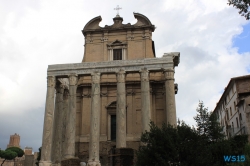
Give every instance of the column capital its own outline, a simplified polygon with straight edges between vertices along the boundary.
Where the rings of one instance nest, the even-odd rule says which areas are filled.
[[[78,77],[77,76],[79,75],[73,74],[71,75],[69,75],[69,84],[70,86],[74,86],[77,85]]]
[[[164,69],[164,78],[167,80],[174,80],[174,70],[172,69]]]
[[[125,81],[126,74],[125,76],[126,72],[126,71],[122,69],[117,72],[116,73],[117,77],[115,78],[117,78],[117,82],[122,83],[126,82]]]
[[[149,81],[149,71],[145,68],[141,69],[139,72],[141,77],[141,81]]]
[[[47,87],[55,87],[56,83],[55,78],[54,76],[47,76]]]
[[[91,73],[92,84],[93,83],[100,83],[100,78],[101,74],[97,72],[95,72]]]

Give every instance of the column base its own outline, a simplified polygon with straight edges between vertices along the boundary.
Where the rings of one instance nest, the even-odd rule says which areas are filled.
[[[40,161],[39,164],[39,166],[51,166],[52,164],[52,162],[50,161]]]
[[[101,166],[100,162],[98,161],[88,161],[88,162],[87,166]]]
[[[80,160],[79,158],[73,157],[75,158],[65,159],[61,161],[61,166],[79,166],[81,161]]]

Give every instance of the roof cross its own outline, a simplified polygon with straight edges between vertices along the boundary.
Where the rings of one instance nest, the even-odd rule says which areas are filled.
[[[113,9],[116,10],[117,10],[117,15],[115,16],[119,16],[119,10],[123,8],[118,7],[120,6],[118,4],[117,7]]]

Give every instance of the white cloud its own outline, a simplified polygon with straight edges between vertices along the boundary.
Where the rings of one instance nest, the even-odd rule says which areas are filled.
[[[0,102],[0,116],[10,120],[15,115],[19,116],[14,118],[17,121],[1,121],[1,124],[15,123],[19,124],[23,121],[17,117],[28,118],[27,123],[18,131],[14,129],[18,125],[10,125],[12,129],[3,128],[5,134],[0,133],[0,147],[3,149],[8,142],[1,142],[14,132],[19,132],[30,136],[30,140],[41,138],[44,108],[46,93],[46,69],[49,64],[72,63],[76,63],[81,62],[84,51],[84,38],[81,31],[87,22],[94,17],[101,15],[102,19],[101,26],[112,24],[116,13],[113,9],[119,4],[122,8],[120,14],[124,19],[123,23],[135,22],[132,12],[138,12],[143,14],[148,17],[157,28],[153,34],[153,39],[155,42],[156,54],[159,58],[163,53],[177,51],[181,52],[180,64],[176,69],[175,77],[176,81],[179,85],[179,91],[176,96],[177,110],[177,116],[190,124],[194,124],[193,118],[199,100],[203,100],[205,105],[209,107],[209,110],[213,110],[217,101],[219,100],[221,93],[231,77],[247,74],[247,70],[250,66],[250,53],[241,54],[237,53],[237,48],[232,48],[232,39],[243,31],[242,26],[247,23],[238,13],[233,7],[227,5],[227,0],[218,0],[214,1],[208,0],[181,0],[177,1],[171,0],[148,1],[144,0],[136,1],[116,1],[112,0],[106,1],[83,1],[79,0],[35,1],[27,0],[22,3],[16,4],[8,1],[1,2],[0,9]],[[32,131],[37,130],[35,139],[32,133],[28,134],[26,130]],[[36,143],[26,146],[33,146],[36,150],[41,144]],[[27,126],[36,124],[37,122],[42,123],[36,128]]]

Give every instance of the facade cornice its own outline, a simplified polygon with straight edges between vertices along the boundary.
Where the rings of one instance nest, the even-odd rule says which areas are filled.
[[[142,69],[147,68],[147,70],[152,71],[162,71],[166,69],[173,69],[175,65],[174,62],[172,54],[168,54],[170,55],[165,55],[161,58],[149,58],[137,60],[119,60],[113,61],[95,62],[75,63],[71,64],[67,64],[49,65],[48,68],[47,72],[48,76],[52,76],[63,77],[68,76],[72,74],[83,75],[89,75],[94,72],[98,72],[102,74],[109,73],[115,73],[122,69],[129,73],[135,72],[139,72]]]

